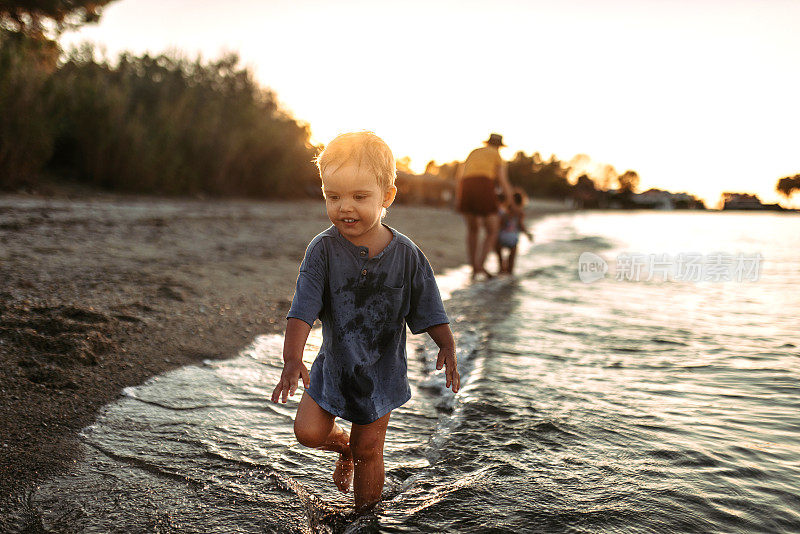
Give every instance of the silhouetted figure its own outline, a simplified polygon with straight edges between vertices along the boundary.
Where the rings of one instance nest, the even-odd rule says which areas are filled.
[[[488,278],[493,277],[485,269],[484,264],[489,252],[495,248],[499,228],[497,188],[501,187],[509,199],[512,193],[507,174],[507,165],[499,154],[499,148],[505,146],[501,135],[492,132],[484,147],[473,150],[459,169],[457,176],[457,210],[464,215],[467,226],[467,243],[468,261],[472,268],[473,280],[481,273]],[[485,230],[485,235],[480,247],[478,237],[481,225]]]
[[[534,235],[528,231],[524,223],[524,207],[528,199],[521,188],[514,188],[514,194],[509,202],[505,196],[501,196],[501,205],[499,210],[500,228],[495,250],[497,254],[500,274],[513,274],[514,265],[520,232],[524,233],[532,243]],[[507,258],[502,257],[504,250],[508,251]]]

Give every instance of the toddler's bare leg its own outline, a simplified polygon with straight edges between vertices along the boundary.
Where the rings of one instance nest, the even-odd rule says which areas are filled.
[[[353,424],[351,432],[351,448],[355,464],[354,493],[356,512],[364,511],[379,501],[383,488],[385,476],[383,454],[384,442],[390,414],[383,417],[367,425],[361,425]]]
[[[510,275],[511,274],[513,273],[516,254],[517,252],[517,247],[515,244],[515,246],[511,248],[509,253],[507,267],[507,271]]]
[[[498,241],[495,245],[495,249],[494,249],[498,259],[499,271],[499,273],[503,273],[505,271],[502,248]]]
[[[294,425],[294,432],[299,442],[303,445],[313,448],[338,452],[340,456],[336,463],[333,479],[338,488],[343,492],[349,491],[353,478],[353,458],[349,444],[350,436],[340,426],[335,423],[335,416],[324,410],[308,395],[304,393],[301,399]]]

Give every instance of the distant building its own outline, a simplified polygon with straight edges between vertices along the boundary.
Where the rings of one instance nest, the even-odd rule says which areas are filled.
[[[685,192],[673,193],[668,191],[652,188],[642,193],[631,195],[631,201],[634,207],[641,209],[656,209],[663,210],[686,209],[706,209],[703,201]]]
[[[670,192],[652,188],[642,193],[632,195],[631,200],[632,202],[642,208],[666,210],[671,210],[675,208]]]
[[[724,192],[721,198],[723,210],[776,210],[780,211],[785,210],[778,204],[763,204],[755,194],[744,193]]]

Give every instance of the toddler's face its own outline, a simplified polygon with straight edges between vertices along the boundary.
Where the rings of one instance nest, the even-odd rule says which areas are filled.
[[[341,234],[356,244],[362,245],[373,236],[375,231],[379,231],[382,208],[388,208],[392,203],[396,193],[396,186],[391,186],[386,192],[378,185],[376,177],[365,169],[360,168],[356,165],[345,165],[323,176],[323,190],[325,197],[327,214],[332,223],[337,227]]]

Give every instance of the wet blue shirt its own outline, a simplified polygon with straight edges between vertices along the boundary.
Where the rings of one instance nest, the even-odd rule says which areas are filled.
[[[323,342],[310,371],[310,386],[306,391],[325,411],[357,424],[371,423],[405,403],[411,396],[407,375],[406,342],[406,323],[413,334],[418,334],[435,325],[449,323],[430,264],[422,252],[408,237],[385,225],[392,232],[393,238],[383,251],[371,258],[367,247],[358,246],[349,241],[333,225],[310,241],[300,268],[294,297],[287,318],[299,318],[311,326],[318,317],[322,323]]]

